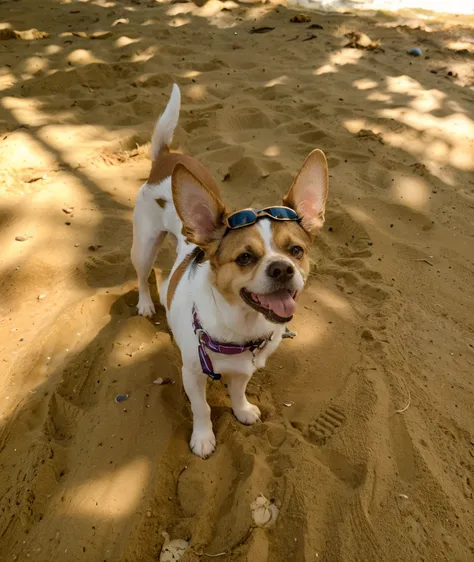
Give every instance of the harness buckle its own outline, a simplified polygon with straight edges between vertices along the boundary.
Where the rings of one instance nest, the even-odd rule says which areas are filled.
[[[198,338],[199,343],[203,345],[205,344],[204,340],[205,332],[202,328],[196,328],[195,331],[195,333]]]

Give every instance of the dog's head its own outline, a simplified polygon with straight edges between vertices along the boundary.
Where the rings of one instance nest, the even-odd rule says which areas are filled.
[[[287,212],[287,216],[281,217],[277,207],[271,208],[270,213],[254,211],[255,222],[251,223],[252,211],[236,216],[249,224],[233,229],[230,218],[236,213],[228,214],[224,205],[215,194],[181,164],[175,167],[172,177],[173,200],[178,214],[183,224],[183,233],[188,241],[198,245],[204,252],[211,265],[213,276],[213,284],[231,305],[240,305],[251,308],[276,324],[288,322],[294,314],[297,297],[304,287],[310,268],[308,253],[313,237],[323,225],[328,188],[328,175],[326,159],[321,150],[315,150],[308,156],[288,193],[283,199],[283,206],[296,212]]]

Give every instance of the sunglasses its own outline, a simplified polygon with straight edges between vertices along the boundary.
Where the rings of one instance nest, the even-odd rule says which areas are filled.
[[[261,218],[268,218],[280,221],[299,221],[300,219],[296,211],[290,208],[282,206],[276,206],[272,207],[268,207],[260,210],[250,209],[245,209],[237,211],[228,215],[224,220],[225,223],[229,229],[237,229],[254,224]]]

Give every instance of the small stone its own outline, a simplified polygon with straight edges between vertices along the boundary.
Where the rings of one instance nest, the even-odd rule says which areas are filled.
[[[298,14],[294,16],[290,19],[291,24],[292,23],[306,23],[311,22],[311,18],[308,15],[304,14]]]
[[[129,397],[128,393],[123,395],[118,395],[115,397],[115,401],[116,403],[120,403],[126,401]]]
[[[374,340],[374,336],[372,332],[368,329],[364,329],[361,335],[362,338],[369,341],[373,341]]]
[[[23,242],[27,240],[27,238],[23,236],[16,236],[15,239],[16,241]]]
[[[62,208],[62,211],[67,214],[71,214],[73,212],[74,208],[75,207],[64,207],[66,208]]]
[[[46,298],[46,294],[40,294],[37,298],[38,301],[40,301]]]
[[[79,247],[81,245],[79,243],[75,243],[74,245],[75,247]]]
[[[154,384],[161,385],[174,384],[175,382],[174,380],[168,377],[164,378],[160,378],[162,377],[158,378],[154,381],[153,382]]]
[[[422,50],[419,48],[413,48],[409,50],[408,49],[408,54],[412,56],[421,56],[422,54]]]

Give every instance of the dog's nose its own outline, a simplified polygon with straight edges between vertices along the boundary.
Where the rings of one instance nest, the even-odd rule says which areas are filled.
[[[267,268],[267,275],[273,280],[278,281],[282,283],[289,281],[294,275],[295,271],[293,265],[287,262],[283,261],[273,261]]]

